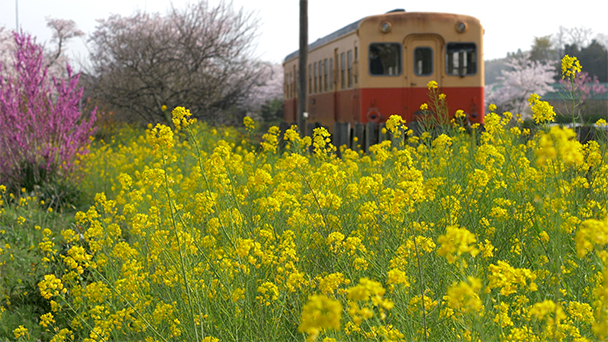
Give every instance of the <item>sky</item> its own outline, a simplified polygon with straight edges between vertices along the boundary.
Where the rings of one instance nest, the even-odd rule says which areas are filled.
[[[444,0],[422,1],[384,0],[308,0],[309,30],[309,43],[368,15],[380,14],[400,7],[409,12],[440,12],[470,15],[479,19],[484,27],[484,60],[504,58],[508,52],[529,49],[535,38],[557,33],[561,25],[567,28],[581,27],[592,29],[594,37],[597,33],[608,34],[605,11],[599,9],[599,0],[579,0],[575,2],[566,2],[577,8],[566,8],[555,1],[515,0],[500,2],[488,1]],[[14,31],[17,20],[20,28],[37,37],[38,42],[50,43],[51,33],[44,18],[70,19],[75,21],[79,29],[85,32],[85,37],[76,39],[69,45],[67,53],[77,66],[87,61],[86,37],[94,32],[98,19],[108,18],[112,13],[128,17],[137,11],[166,13],[172,6],[181,9],[194,0],[0,0],[0,25]],[[259,21],[258,36],[255,53],[261,59],[275,63],[281,63],[287,55],[299,48],[299,0],[231,0],[234,7],[252,13]],[[210,5],[217,5],[221,0],[208,0]]]

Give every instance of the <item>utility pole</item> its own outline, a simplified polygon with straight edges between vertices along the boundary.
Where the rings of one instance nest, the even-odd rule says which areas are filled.
[[[16,27],[15,32],[19,32],[19,28],[18,11],[18,0],[15,0],[16,17]]]
[[[300,36],[299,59],[298,100],[297,98],[298,108],[298,126],[301,136],[305,136],[307,134],[306,129],[307,129],[305,113],[306,111],[307,95],[306,88],[307,60],[308,38],[308,27],[307,4],[307,0],[300,0]]]

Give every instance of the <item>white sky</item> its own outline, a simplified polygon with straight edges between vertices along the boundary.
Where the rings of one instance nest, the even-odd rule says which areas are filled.
[[[309,43],[365,16],[383,13],[400,7],[410,12],[421,11],[465,14],[477,17],[485,28],[484,47],[484,60],[506,57],[507,52],[530,49],[534,38],[556,33],[560,25],[568,28],[583,27],[593,29],[593,36],[598,33],[608,34],[605,10],[600,9],[602,0],[579,0],[574,2],[539,0],[483,1],[449,0],[409,1],[396,0],[308,0],[309,20]],[[51,32],[46,26],[45,17],[74,20],[79,28],[88,35],[95,31],[96,19],[107,18],[110,14],[131,15],[137,10],[166,13],[172,5],[183,9],[187,3],[197,0],[9,0],[0,0],[0,26],[13,30],[16,25],[16,5],[18,5],[19,27],[36,36],[39,42],[50,42]],[[299,48],[299,0],[231,0],[234,6],[254,13],[261,23],[258,33],[257,54],[264,60],[281,63],[285,56]],[[68,53],[76,62],[86,60],[88,55],[83,38],[78,38],[70,45]],[[216,5],[221,0],[209,0],[210,5]],[[559,3],[568,4],[569,8]]]

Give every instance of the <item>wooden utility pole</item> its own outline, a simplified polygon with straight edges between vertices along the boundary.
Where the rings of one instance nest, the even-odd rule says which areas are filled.
[[[306,135],[306,119],[304,115],[306,111],[307,96],[306,87],[307,60],[308,38],[308,27],[307,4],[307,0],[300,0],[300,36],[299,59],[298,100],[297,98],[298,108],[298,128],[302,136]]]

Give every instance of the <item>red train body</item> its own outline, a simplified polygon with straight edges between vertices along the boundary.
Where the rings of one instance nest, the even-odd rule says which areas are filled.
[[[402,11],[393,11],[388,13],[364,18],[310,44],[308,53],[307,110],[309,123],[319,123],[331,129],[336,122],[365,123],[372,121],[381,123],[396,113],[408,122],[417,121],[421,104],[429,102],[427,83],[431,81],[437,82],[440,93],[445,93],[451,116],[459,109],[465,112],[470,123],[484,123],[484,73],[482,53],[483,41],[483,29],[478,20],[470,16],[440,13],[410,13]],[[284,64],[285,77],[284,90],[284,118],[286,122],[297,122],[297,97],[298,51],[286,57]]]

